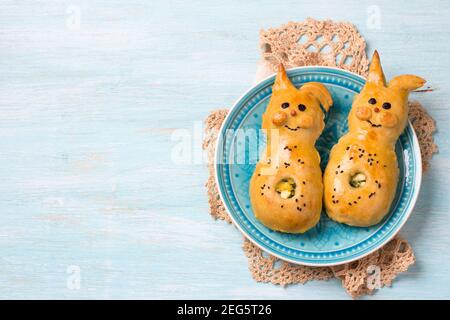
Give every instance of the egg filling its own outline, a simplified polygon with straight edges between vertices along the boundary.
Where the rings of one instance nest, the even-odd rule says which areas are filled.
[[[282,179],[276,186],[275,191],[279,194],[281,198],[286,199],[294,197],[296,185],[293,179],[291,178],[285,178],[287,179]]]
[[[351,177],[350,182],[349,182],[352,187],[356,188],[363,187],[366,183],[366,176],[362,173],[357,173]]]

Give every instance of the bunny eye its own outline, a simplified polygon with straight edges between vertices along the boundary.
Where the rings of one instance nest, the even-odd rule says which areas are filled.
[[[391,108],[391,104],[388,102],[384,102],[386,103],[383,103],[382,107],[387,110]]]
[[[298,108],[300,111],[305,111],[306,110],[306,106],[302,104],[300,104],[299,103]]]
[[[368,103],[373,105],[377,103],[375,102],[377,102],[375,98],[370,98],[368,101]]]
[[[284,109],[288,108],[289,107],[289,103],[287,102],[284,103],[280,106]]]

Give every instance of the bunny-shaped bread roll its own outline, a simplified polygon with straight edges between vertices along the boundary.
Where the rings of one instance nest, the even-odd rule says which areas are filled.
[[[321,107],[328,110],[332,103],[332,98],[325,86],[319,83],[308,83],[297,89],[288,78],[284,67],[280,65],[272,91],[271,99],[263,116],[262,127],[267,133],[267,144],[266,149],[256,167],[250,183],[250,198],[254,214],[263,224],[274,230],[290,233],[302,233],[313,227],[318,222],[321,213],[323,192],[322,177],[320,166],[320,157],[315,147],[315,143],[324,128],[324,112]]]
[[[399,172],[395,148],[395,143],[406,126],[408,118],[408,96],[409,92],[422,86],[426,82],[422,78],[412,75],[403,75],[395,77],[386,85],[385,79],[377,51],[375,51],[371,63],[367,81],[361,92],[355,98],[348,118],[349,132],[341,138],[331,151],[329,161],[324,174],[324,202],[328,216],[333,220],[353,226],[369,226],[379,223],[388,212],[395,195],[398,181]]]

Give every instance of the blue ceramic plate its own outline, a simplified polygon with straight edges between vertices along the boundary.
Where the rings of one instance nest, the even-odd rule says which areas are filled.
[[[418,141],[412,126],[409,124],[397,143],[396,148],[400,171],[399,183],[390,212],[382,222],[372,227],[353,227],[331,221],[323,211],[319,224],[304,234],[288,234],[274,231],[261,224],[253,214],[249,197],[249,183],[259,156],[265,145],[265,136],[260,131],[262,117],[270,98],[275,75],[272,75],[249,90],[238,100],[224,121],[219,135],[216,152],[215,165],[218,189],[225,206],[235,224],[249,240],[267,252],[287,261],[299,264],[317,266],[328,266],[346,263],[360,258],[371,253],[385,244],[397,233],[404,224],[412,211],[419,192],[421,181],[421,159]],[[347,117],[355,94],[359,93],[366,80],[360,76],[340,69],[325,67],[302,67],[289,70],[288,74],[292,82],[298,87],[307,82],[313,81],[323,83],[331,92],[334,103],[326,117],[326,127],[316,145],[322,159],[321,165],[323,170],[328,160],[329,150],[347,130]]]

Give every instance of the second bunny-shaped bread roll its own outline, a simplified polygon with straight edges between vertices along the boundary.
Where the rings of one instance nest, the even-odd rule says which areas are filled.
[[[324,174],[324,202],[328,216],[333,220],[353,226],[369,226],[379,223],[389,211],[395,195],[398,181],[399,171],[395,149],[395,143],[407,125],[408,115],[408,96],[409,92],[422,86],[426,82],[422,78],[412,75],[403,75],[395,77],[387,85],[378,54],[375,50],[371,63],[367,81],[361,92],[355,98],[348,118],[349,132],[341,138],[331,151],[329,161]]]
[[[268,227],[274,230],[290,233],[302,233],[310,229],[319,221],[322,207],[323,188],[319,154],[315,148],[315,143],[324,128],[324,113],[320,105],[327,111],[332,104],[332,98],[325,86],[319,83],[310,82],[297,89],[290,81],[283,66],[280,66],[272,91],[271,99],[263,116],[262,127],[266,131],[267,137],[266,149],[258,163],[251,179],[250,188],[250,196],[252,208],[256,218]]]

